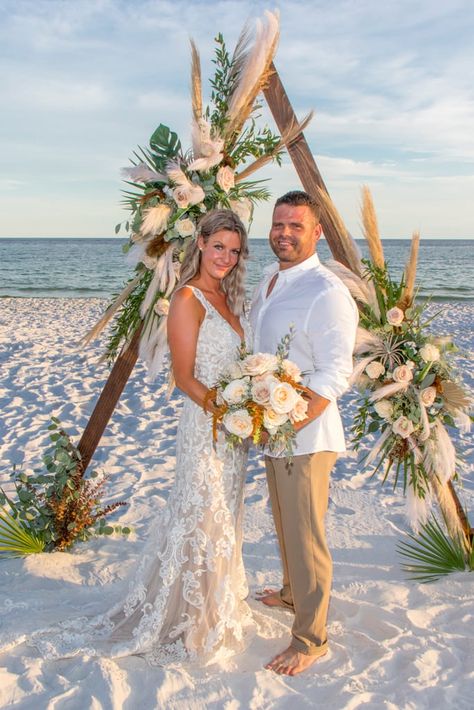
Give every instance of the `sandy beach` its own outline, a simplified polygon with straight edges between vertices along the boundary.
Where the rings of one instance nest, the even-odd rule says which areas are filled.
[[[332,480],[327,526],[334,560],[334,581],[329,620],[330,653],[300,677],[282,677],[264,669],[263,664],[286,645],[292,623],[289,612],[268,609],[250,598],[259,631],[244,654],[217,665],[202,668],[151,668],[138,656],[118,660],[79,658],[47,663],[23,643],[0,655],[0,707],[62,710],[160,708],[179,710],[253,710],[309,708],[395,710],[471,709],[474,695],[474,574],[458,573],[426,586],[407,581],[395,545],[407,529],[402,494],[370,477],[351,453],[339,459]],[[16,629],[27,632],[79,611],[95,612],[120,594],[127,574],[139,554],[150,523],[165,504],[174,473],[174,439],[181,398],[178,392],[167,402],[164,378],[148,384],[143,366],[137,364],[94,459],[94,466],[110,475],[105,501],[127,500],[128,505],[115,512],[113,521],[133,528],[131,537],[98,537],[67,552],[0,560],[0,625],[3,640]],[[102,351],[100,342],[82,351],[76,343],[103,311],[104,301],[97,299],[0,299],[0,484],[10,491],[12,464],[37,467],[48,442],[46,428],[52,415],[59,417],[66,430],[77,440],[85,425],[108,374],[108,365],[96,363]],[[251,593],[280,582],[280,566],[260,454],[253,451],[248,471],[244,527],[244,559]],[[453,335],[460,349],[458,363],[467,385],[473,386],[467,353],[472,346],[473,303],[430,305],[431,311],[444,310],[432,326],[435,331]],[[472,520],[474,516],[473,447],[468,435],[458,443],[466,465],[457,490]],[[348,435],[354,409],[354,393],[347,393],[340,402]]]

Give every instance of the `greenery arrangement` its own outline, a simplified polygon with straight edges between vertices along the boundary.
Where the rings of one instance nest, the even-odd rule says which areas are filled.
[[[105,517],[126,502],[116,502],[102,507],[100,500],[107,478],[92,470],[89,478],[85,478],[79,452],[61,426],[58,418],[52,418],[52,424],[48,427],[53,447],[43,458],[45,469],[35,473],[15,472],[15,486],[17,499],[13,500],[0,488],[0,505],[4,506],[0,513],[0,552],[12,555],[25,555],[44,551],[67,550],[77,541],[84,540],[95,534],[130,533],[130,528],[106,524]]]
[[[125,222],[117,225],[116,234],[124,225],[130,239],[125,248],[130,262],[135,265],[135,275],[121,293],[117,295],[102,318],[85,338],[85,343],[95,338],[112,318],[111,336],[107,348],[107,358],[112,361],[141,325],[139,354],[147,365],[151,378],[160,371],[166,349],[165,323],[171,294],[175,286],[186,246],[196,235],[200,216],[215,208],[233,209],[245,223],[250,221],[254,205],[271,195],[262,180],[250,179],[254,172],[272,160],[280,164],[283,147],[303,130],[311,116],[288,130],[284,136],[275,135],[267,126],[259,127],[258,94],[268,80],[279,36],[278,14],[266,11],[264,21],[258,21],[253,41],[247,26],[242,32],[231,56],[221,34],[217,35],[209,106],[203,107],[200,59],[196,48],[192,42],[191,92],[192,96],[192,148],[185,150],[177,134],[161,123],[150,138],[149,147],[136,150],[131,160],[132,167],[124,169],[127,187],[124,193],[124,204],[131,214]]]
[[[413,559],[406,569],[425,582],[451,570],[464,569],[472,570],[473,542],[472,531],[465,512],[460,525],[459,513],[449,492],[460,462],[449,432],[456,428],[463,432],[469,431],[471,419],[468,414],[470,400],[463,388],[452,361],[452,355],[457,349],[450,337],[435,337],[428,328],[435,316],[427,317],[425,304],[417,303],[415,284],[419,235],[414,233],[409,260],[400,281],[393,279],[385,261],[374,208],[369,191],[365,188],[363,194],[362,221],[371,259],[361,260],[357,274],[334,261],[328,265],[345,282],[359,306],[360,320],[355,351],[356,362],[352,379],[359,389],[358,411],[354,419],[353,433],[355,450],[372,434],[376,437],[363,461],[366,466],[375,464],[374,474],[381,470],[383,483],[392,476],[393,487],[401,486],[407,497],[408,516],[414,532],[410,543],[402,544],[399,550]],[[444,534],[438,522],[429,520],[433,501],[437,499],[447,528]],[[335,210],[328,197],[321,193],[321,198],[327,210]],[[420,540],[415,536],[420,531]]]

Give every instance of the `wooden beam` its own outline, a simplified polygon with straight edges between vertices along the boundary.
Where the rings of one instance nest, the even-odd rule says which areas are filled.
[[[113,413],[124,388],[137,361],[140,335],[142,328],[141,324],[134,334],[129,345],[117,358],[84,431],[78,445],[84,472],[87,468],[108,423]]]
[[[325,184],[303,133],[300,133],[287,147],[289,154],[305,191],[311,195],[315,195],[318,187],[329,194]],[[292,107],[275,66],[271,65],[272,72],[267,86],[264,90],[264,94],[280,133],[284,133],[289,126],[297,124],[297,117]],[[335,259],[351,269],[351,266],[347,259],[345,249],[351,248],[338,232],[331,221],[327,220],[323,209],[321,219],[324,235]],[[357,263],[358,257],[354,250],[353,263]]]

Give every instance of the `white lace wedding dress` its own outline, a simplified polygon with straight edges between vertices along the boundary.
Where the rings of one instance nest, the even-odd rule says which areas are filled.
[[[243,446],[228,451],[221,437],[213,444],[211,419],[192,401],[186,397],[178,428],[175,482],[166,506],[159,514],[130,583],[128,596],[105,614],[93,618],[79,617],[62,623],[56,628],[36,632],[27,639],[47,658],[69,657],[79,654],[114,657],[140,654],[152,665],[198,661],[203,664],[219,660],[242,650],[252,623],[250,611],[244,600],[248,593],[241,553],[243,491],[247,453]],[[226,365],[236,358],[240,337],[197,288],[192,289],[206,309],[198,340],[195,370],[196,378],[211,387]]]

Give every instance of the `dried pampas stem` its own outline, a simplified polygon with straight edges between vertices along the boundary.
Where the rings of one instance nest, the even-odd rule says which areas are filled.
[[[351,271],[359,277],[362,273],[362,266],[357,246],[345,226],[343,221],[330,197],[326,191],[318,186],[316,196],[325,215],[326,220],[332,224],[339,237],[340,248]]]
[[[466,517],[464,511],[459,511],[453,494],[452,484],[442,484],[435,476],[431,480],[431,485],[436,497],[448,531],[453,540],[459,540],[468,553],[471,549],[469,525]]]
[[[419,245],[420,236],[419,232],[414,232],[412,236],[411,246],[409,258],[405,268],[404,277],[405,275],[405,287],[399,305],[404,310],[412,305],[414,294],[415,284]]]
[[[372,283],[364,280],[356,273],[338,261],[332,260],[328,260],[324,265],[329,269],[345,284],[354,299],[360,304],[369,306],[373,311],[377,317],[380,317],[380,310]]]
[[[381,242],[375,210],[370,190],[367,186],[363,186],[362,191],[362,200],[361,213],[363,229],[365,238],[368,244],[372,262],[377,267],[383,269],[385,265],[382,243]]]
[[[199,53],[193,39],[190,40],[191,48],[191,92],[192,108],[194,119],[197,121],[201,119],[203,111],[202,106],[202,90],[201,67]]]
[[[239,132],[253,109],[256,98],[262,87],[268,81],[270,74],[270,67],[277,47],[279,36],[279,17],[277,12],[273,13],[266,10],[265,15],[266,23],[258,22],[256,35],[252,48],[248,49],[249,41],[247,28],[242,34],[233,57],[241,67],[239,73],[235,75],[235,89],[229,99],[228,122],[225,133],[226,137]]]
[[[126,287],[119,295],[116,300],[112,303],[99,321],[95,325],[80,341],[80,346],[84,347],[85,346],[98,337],[123,303],[133,291],[143,277],[143,272],[141,271]]]
[[[273,159],[275,155],[285,147],[287,147],[302,133],[313,118],[314,112],[312,111],[300,122],[293,122],[280,137],[280,140],[271,153],[261,156],[239,173],[235,175],[235,180],[236,182],[244,180],[254,172],[262,167]]]

